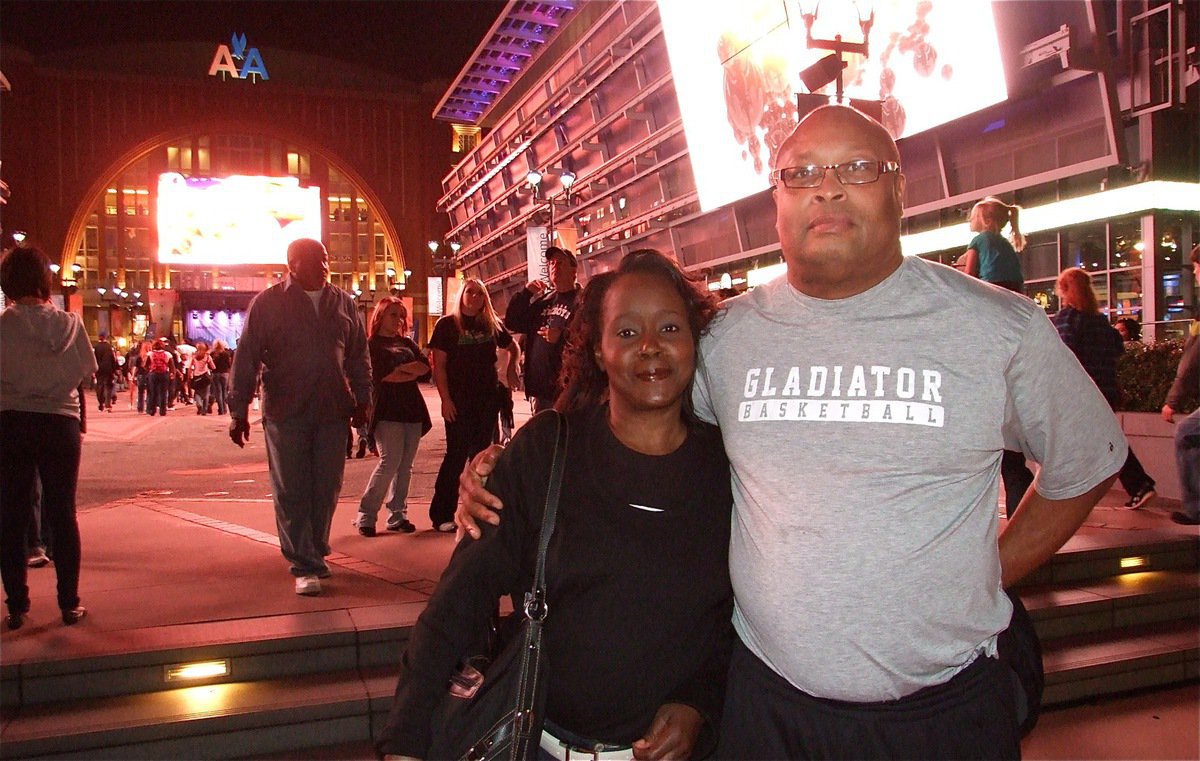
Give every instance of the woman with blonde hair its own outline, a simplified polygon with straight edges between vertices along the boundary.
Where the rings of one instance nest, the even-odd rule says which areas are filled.
[[[967,274],[992,284],[1020,294],[1024,294],[1024,282],[1018,252],[1024,248],[1025,240],[1019,229],[1020,206],[1007,204],[990,195],[974,205],[969,217],[969,229],[976,234],[965,252],[955,264]],[[1005,450],[1002,456],[1001,473],[1005,491],[1006,513],[1011,518],[1022,498],[1032,485],[1034,478],[1021,451]],[[1007,224],[1011,229],[1011,242],[1000,234]]]
[[[430,377],[429,363],[418,346],[408,336],[408,314],[402,299],[390,295],[381,299],[374,309],[368,325],[368,346],[371,358],[374,404],[368,428],[380,451],[380,459],[361,498],[354,524],[362,536],[376,536],[376,517],[389,490],[387,530],[412,533],[416,528],[407,518],[407,498],[413,463],[421,437],[431,428],[430,416],[417,383]]]
[[[187,375],[198,415],[209,415],[209,393],[215,369],[214,361],[205,342],[198,342],[189,364]]]
[[[1019,228],[1020,206],[1007,204],[997,198],[990,196],[975,204],[969,218],[970,231],[977,233],[957,264],[968,274],[1012,291],[1023,293],[1024,285],[1020,262],[1016,254],[1025,248],[1025,238]],[[1006,240],[1000,233],[1006,225],[1010,227],[1010,237]]]
[[[1072,351],[1105,398],[1114,409],[1119,404],[1121,395],[1117,379],[1117,361],[1124,352],[1124,343],[1120,335],[1101,312],[1089,275],[1082,269],[1074,267],[1062,271],[1058,277],[1055,289],[1060,302],[1060,311],[1052,317],[1060,337]],[[1155,482],[1146,472],[1130,446],[1127,458],[1118,476],[1123,487],[1130,497],[1125,506],[1130,509],[1139,509],[1156,496]]]
[[[516,389],[519,348],[497,316],[483,282],[475,277],[464,281],[455,309],[437,322],[429,342],[433,355],[433,377],[441,399],[441,412],[446,426],[446,453],[438,473],[430,509],[431,524],[438,531],[450,533],[455,531],[453,517],[457,504],[458,476],[467,460],[493,442],[499,409],[499,381],[496,369],[497,349],[510,352],[508,387]]]

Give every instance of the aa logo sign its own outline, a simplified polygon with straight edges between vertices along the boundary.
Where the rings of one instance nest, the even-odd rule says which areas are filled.
[[[234,33],[231,37],[230,45],[220,44],[216,50],[208,74],[212,76],[220,75],[223,80],[228,76],[242,80],[250,79],[253,83],[259,78],[264,81],[269,79],[268,71],[259,50],[255,47],[247,48],[247,35]]]

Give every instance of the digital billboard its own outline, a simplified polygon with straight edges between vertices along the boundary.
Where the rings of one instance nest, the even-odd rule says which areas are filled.
[[[848,98],[883,101],[884,124],[895,138],[912,135],[1002,101],[1008,96],[990,0],[879,0],[857,3],[852,0],[744,0],[735,4],[716,0],[657,0],[701,206],[705,212],[767,188],[777,149],[796,123],[796,93],[807,93],[799,74],[830,54],[830,50],[808,47],[803,10],[816,11],[811,35],[818,40],[864,41],[858,11],[874,10],[869,39],[869,56],[845,53],[844,89]],[[831,83],[817,91],[832,95],[836,86]]]
[[[321,239],[321,208],[319,187],[300,187],[297,177],[234,176],[219,178],[190,178],[177,173],[164,173],[158,178],[157,217],[160,262],[178,265],[286,264],[286,249],[291,242],[300,238]]]

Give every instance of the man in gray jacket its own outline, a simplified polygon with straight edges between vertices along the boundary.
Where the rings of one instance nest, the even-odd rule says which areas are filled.
[[[364,423],[370,403],[371,374],[364,324],[351,296],[328,283],[328,253],[319,240],[299,239],[288,247],[288,278],[258,295],[250,304],[243,333],[235,355],[229,401],[231,420],[229,434],[234,443],[243,447],[251,435],[247,412],[262,370],[263,423],[281,551],[290,562],[297,595],[320,594],[320,579],[331,575],[324,557],[330,553],[329,532],[343,478],[345,449],[349,426]]]

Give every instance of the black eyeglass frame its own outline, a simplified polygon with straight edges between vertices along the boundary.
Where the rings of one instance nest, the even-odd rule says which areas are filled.
[[[837,180],[843,185],[861,185],[870,184],[878,181],[882,175],[901,171],[899,162],[889,161],[853,160],[839,164],[817,165],[807,165],[777,169],[771,172],[770,178],[773,185],[781,185],[789,189],[809,189],[820,186],[824,182],[827,170],[834,169]],[[783,179],[783,173],[797,169],[822,169],[821,174],[815,183],[803,185],[791,185]],[[860,181],[847,181],[842,174],[842,169],[852,165],[874,165],[878,171],[873,179]]]

